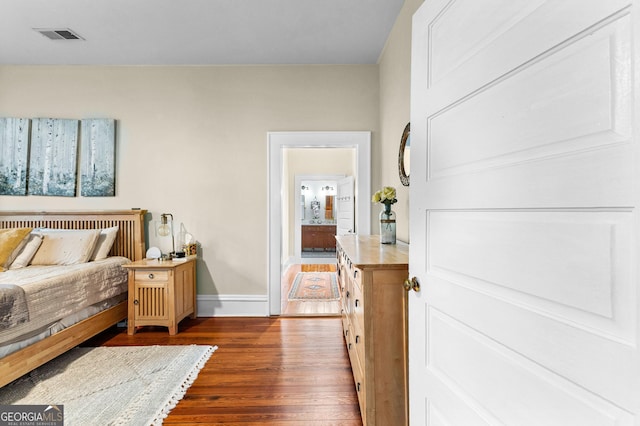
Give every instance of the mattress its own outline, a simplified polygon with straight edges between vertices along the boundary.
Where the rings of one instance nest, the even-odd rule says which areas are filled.
[[[131,262],[125,257],[111,257],[106,259],[76,265],[62,266],[34,266],[0,273],[0,301],[4,301],[0,316],[0,347],[33,337],[63,320],[70,318],[91,306],[100,306],[101,302],[117,298],[127,291],[128,274],[121,265]]]

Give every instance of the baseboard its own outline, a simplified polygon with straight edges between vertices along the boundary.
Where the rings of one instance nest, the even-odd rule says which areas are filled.
[[[265,295],[197,295],[198,317],[205,317],[232,316],[264,317],[269,316],[269,308],[268,297]]]

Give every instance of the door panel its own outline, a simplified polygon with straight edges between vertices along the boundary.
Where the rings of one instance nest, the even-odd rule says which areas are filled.
[[[511,425],[596,425],[601,426],[608,425],[631,424],[630,415],[601,397],[597,397],[568,380],[564,380],[492,339],[434,308],[429,310],[428,324],[431,341],[428,354],[431,373],[457,393],[459,397],[476,405],[479,416],[490,419],[490,424],[501,423]],[[526,409],[526,407],[539,407],[539,409]],[[504,404],[511,399],[514,403]]]
[[[354,176],[348,176],[338,181],[337,186],[336,204],[337,208],[337,228],[336,232],[338,236],[344,235],[355,232],[355,208],[354,185]]]
[[[414,16],[412,47],[412,152],[410,273],[421,281],[422,292],[409,295],[410,424],[629,425],[640,422],[640,357],[638,351],[638,225],[637,144],[635,134],[634,28],[638,19],[630,1],[510,1],[434,0],[425,3]]]
[[[428,33],[429,41],[422,54],[427,54],[429,59],[423,66],[422,87],[432,90],[434,96],[442,97],[446,103],[451,104],[488,83],[495,81],[513,70],[524,68],[533,59],[538,60],[552,49],[589,34],[592,26],[615,15],[628,13],[629,0],[590,1],[587,7],[582,0],[549,1],[545,0],[488,0],[481,2],[474,0],[431,0],[428,10],[421,13],[421,20],[427,24],[422,32]]]
[[[625,15],[601,27],[596,31],[512,74],[434,114],[430,119],[429,160],[430,178],[485,170],[494,167],[503,167],[627,141],[631,132],[630,112],[631,104],[628,95],[630,88],[630,17]],[[471,137],[477,142],[468,146],[463,146]],[[621,78],[622,82],[616,81],[613,77]],[[462,127],[455,123],[466,123]]]

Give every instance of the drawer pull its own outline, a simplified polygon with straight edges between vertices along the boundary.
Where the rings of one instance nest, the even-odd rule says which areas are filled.
[[[358,382],[357,385],[357,392],[360,392],[361,386],[360,382]]]
[[[348,349],[351,350],[352,348],[352,343],[349,343],[348,345]]]
[[[346,293],[346,297],[349,298],[350,297],[350,293],[348,290]]]
[[[133,302],[133,304],[137,306],[138,304],[139,306],[139,302],[136,298]]]
[[[359,303],[359,299],[356,299],[355,302],[355,307],[358,307]]]
[[[360,339],[360,337],[361,336],[357,335],[355,340],[356,344],[358,344]]]
[[[148,275],[149,279],[153,279],[154,278],[154,274],[152,273],[151,273]]]
[[[355,270],[354,273],[354,279],[357,279],[358,270]]]

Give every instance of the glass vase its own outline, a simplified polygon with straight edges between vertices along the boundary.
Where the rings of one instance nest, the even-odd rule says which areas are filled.
[[[380,242],[383,244],[396,244],[396,214],[391,209],[391,205],[386,203],[384,209],[380,213],[379,217],[380,227]]]

